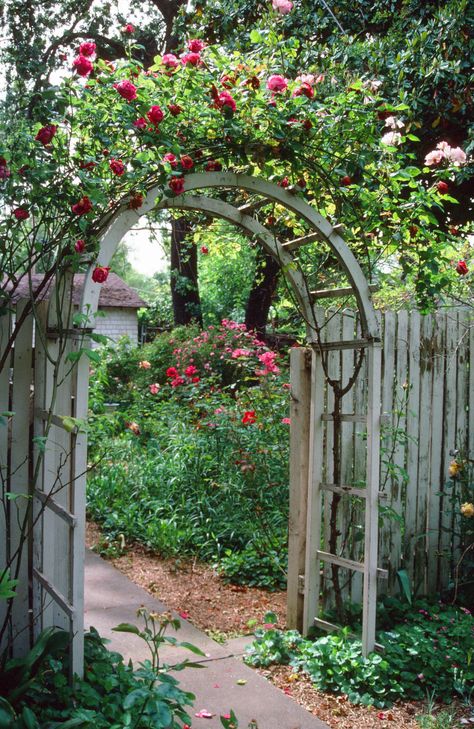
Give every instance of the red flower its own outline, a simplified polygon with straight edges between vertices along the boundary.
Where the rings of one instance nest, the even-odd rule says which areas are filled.
[[[164,118],[164,114],[161,108],[157,105],[153,105],[147,113],[146,115],[150,122],[155,125],[159,124]]]
[[[185,379],[178,375],[177,377],[173,379],[171,383],[171,387],[177,387],[185,384]]]
[[[29,218],[29,213],[25,208],[19,207],[14,210],[13,209],[13,214],[17,220],[25,220]]]
[[[73,68],[75,69],[79,76],[84,77],[88,76],[93,70],[93,65],[91,61],[86,57],[82,55],[80,55],[74,59],[73,64]]]
[[[92,161],[87,162],[81,161],[79,163],[79,167],[80,169],[84,169],[89,171],[93,169],[96,165],[97,164]]]
[[[134,126],[139,129],[146,129],[147,125],[145,118],[141,117],[132,122],[133,126]]]
[[[88,57],[94,55],[96,51],[96,46],[95,42],[87,41],[82,43],[79,47],[78,51],[80,55],[84,57]]]
[[[310,99],[314,98],[314,90],[310,84],[304,83],[293,92],[293,96],[296,97],[303,95]]]
[[[163,156],[163,160],[162,161],[171,165],[174,169],[177,165],[177,159],[176,157],[173,153],[169,152]]]
[[[134,193],[131,197],[128,206],[129,209],[136,210],[140,208],[143,204],[144,198],[142,194],[140,193]]]
[[[205,45],[204,41],[198,39],[194,39],[189,41],[188,42],[188,50],[194,53],[198,53],[204,49]]]
[[[228,91],[224,90],[218,94],[217,98],[216,103],[219,108],[228,107],[234,112],[236,109],[236,103],[233,97]]]
[[[3,180],[8,178],[11,176],[11,172],[9,168],[7,166],[5,160],[5,164],[0,164],[0,180]],[[4,159],[2,158],[1,157],[0,162]]]
[[[107,279],[110,271],[110,267],[100,266],[96,266],[92,274],[92,280],[97,283],[104,283]]]
[[[176,368],[174,367],[169,367],[166,371],[166,373],[167,377],[171,378],[175,378],[178,377],[179,374]]]
[[[88,213],[93,208],[92,203],[87,196],[83,196],[79,201],[71,206],[71,211],[77,215],[83,215]]]
[[[447,193],[449,189],[449,185],[445,182],[443,181],[439,181],[437,184],[437,188],[440,193],[441,194],[445,194]]]
[[[113,85],[114,87],[121,96],[128,101],[131,101],[137,98],[137,92],[136,88],[134,84],[127,80],[123,80]]]
[[[167,108],[172,116],[178,116],[183,111],[182,107],[176,104],[168,104]]]
[[[35,140],[40,142],[45,146],[49,144],[55,135],[57,131],[57,125],[46,125],[40,129],[35,137]]]
[[[189,155],[183,155],[180,160],[181,165],[183,169],[187,170],[191,169],[194,165],[194,163],[192,159]]]
[[[284,177],[281,181],[277,183],[280,187],[285,188],[286,188],[289,186],[290,182],[288,178],[289,177]]]
[[[125,166],[122,161],[122,160],[113,159],[109,162],[109,166],[111,170],[114,174],[118,176],[122,176],[124,174],[125,170]]]
[[[198,373],[198,369],[193,365],[189,365],[185,370],[185,375],[189,377],[191,377],[197,374]]]
[[[241,421],[244,424],[250,424],[255,423],[257,418],[256,417],[255,411],[245,411]]]
[[[302,125],[305,130],[308,131],[313,127],[312,122],[308,119],[302,121]]]
[[[177,57],[173,54],[171,53],[167,53],[169,54],[164,54],[161,60],[162,64],[171,69],[175,68],[179,66],[179,61]]]
[[[177,195],[178,195],[184,192],[184,186],[185,184],[184,177],[172,177],[168,184],[170,189]]]
[[[347,186],[352,184],[352,178],[348,175],[341,177],[340,184],[342,186]]]
[[[190,53],[185,53],[180,56],[183,65],[187,65],[198,66],[201,62],[201,58],[199,53],[193,52],[188,52]]]
[[[270,76],[267,82],[267,87],[270,91],[275,92],[282,92],[286,90],[288,85],[288,80],[279,74]]]
[[[208,171],[221,171],[222,169],[222,164],[218,161],[214,160],[210,160],[205,166],[205,170]]]
[[[209,249],[204,245],[202,245],[200,251],[201,249],[201,254],[206,255],[209,253]]]
[[[122,29],[122,33],[131,35],[132,34],[135,32],[135,28],[131,23],[127,23]]]
[[[469,271],[469,270],[465,261],[463,260],[459,260],[456,266],[456,272],[460,275],[466,275]]]
[[[78,239],[80,240],[77,240],[74,246],[75,251],[80,254],[84,252],[86,247],[85,242],[83,239]]]

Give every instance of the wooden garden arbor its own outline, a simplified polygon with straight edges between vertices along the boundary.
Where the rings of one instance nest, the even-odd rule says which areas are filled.
[[[30,635],[51,624],[69,629],[73,640],[73,670],[82,673],[84,525],[85,508],[86,434],[69,419],[87,417],[88,366],[83,356],[72,367],[67,365],[84,345],[98,305],[100,286],[92,281],[92,272],[96,265],[107,266],[124,235],[137,223],[138,218],[154,209],[195,210],[229,221],[261,244],[265,250],[278,261],[306,322],[307,347],[291,350],[292,415],[290,467],[290,501],[288,603],[288,624],[305,632],[314,624],[331,630],[334,626],[319,619],[321,563],[363,574],[363,652],[374,649],[377,578],[384,575],[377,564],[379,473],[381,347],[377,319],[371,302],[369,285],[356,259],[336,229],[302,198],[273,183],[247,175],[222,172],[187,174],[184,193],[174,198],[162,198],[162,188],[150,188],[139,211],[129,209],[127,203],[103,224],[99,254],[87,273],[80,307],[84,321],[73,327],[68,305],[71,299],[72,276],[62,276],[48,307],[42,305],[36,328],[43,320],[43,334],[36,339],[34,368],[27,365],[31,352],[31,327],[16,346],[10,411],[15,409],[15,395],[22,401],[24,415],[11,426],[22,434],[0,442],[0,464],[7,463],[4,455],[9,448],[19,464],[17,473],[5,472],[9,490],[29,494],[28,475],[38,459],[38,443],[46,443],[40,474],[32,498],[44,508],[33,526],[29,555],[19,570],[20,579],[27,584],[12,613],[11,630],[28,636],[28,625],[34,624]],[[349,292],[356,298],[360,319],[360,336],[332,340],[322,336],[316,303],[326,292],[312,292],[298,260],[298,252],[316,240],[327,245],[347,279]],[[323,502],[334,496],[353,492],[365,502],[364,555],[361,562],[321,549]],[[341,422],[363,422],[366,432],[364,489],[334,479],[323,463],[323,447]],[[362,413],[345,412],[324,396],[328,375],[327,354],[342,351],[359,352],[367,361],[366,410]],[[261,203],[273,202],[301,220],[309,232],[295,240],[281,241],[252,214],[257,206],[232,204],[212,195],[213,191],[238,190],[256,197]],[[22,443],[28,431],[30,385],[34,383],[33,429],[35,446],[26,450]],[[0,379],[8,388],[8,368],[3,368]],[[0,546],[0,572],[5,559]],[[54,364],[60,356],[63,362],[59,369]],[[10,544],[19,538],[12,532]],[[26,349],[22,360],[21,345]]]

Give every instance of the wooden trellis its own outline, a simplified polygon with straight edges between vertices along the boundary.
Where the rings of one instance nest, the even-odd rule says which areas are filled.
[[[274,184],[250,176],[223,172],[186,175],[186,194],[164,199],[160,188],[150,189],[139,212],[129,209],[126,201],[116,215],[103,224],[99,254],[86,275],[80,310],[90,322],[97,310],[100,287],[91,280],[95,265],[107,266],[121,239],[135,225],[139,217],[154,209],[197,210],[232,222],[257,241],[279,262],[307,325],[307,341],[312,353],[310,368],[303,352],[292,355],[293,396],[306,413],[304,431],[312,458],[304,456],[297,428],[293,430],[291,454],[293,481],[307,481],[307,504],[300,501],[297,520],[294,493],[291,500],[289,593],[297,608],[290,608],[289,616],[302,613],[305,632],[315,622],[331,629],[319,619],[320,566],[322,562],[360,571],[364,577],[364,600],[363,643],[365,652],[374,648],[377,564],[378,453],[380,418],[380,353],[379,330],[366,277],[336,228],[303,199]],[[19,570],[21,580],[10,628],[16,635],[15,650],[21,654],[40,628],[55,624],[70,631],[72,639],[73,670],[81,675],[83,639],[83,594],[86,437],[68,418],[86,418],[87,409],[88,364],[84,356],[72,365],[83,343],[84,332],[71,326],[71,276],[64,276],[56,285],[49,305],[37,307],[34,380],[30,363],[32,322],[15,344],[12,407],[19,403],[10,427],[0,435],[0,451],[4,493],[13,490],[33,501],[29,547]],[[338,422],[361,417],[367,430],[365,556],[362,564],[321,550],[321,493],[336,494],[345,485],[325,479],[326,470],[320,458],[324,426],[329,434],[333,416],[330,402],[321,400],[320,391],[329,374],[326,358],[336,352],[364,351],[368,364],[366,412],[337,414]],[[339,264],[358,305],[361,325],[360,338],[355,341],[323,336],[314,304],[326,292],[311,292],[299,260],[300,251],[315,240],[323,241]],[[195,191],[234,189],[259,197],[261,203],[275,202],[298,218],[309,232],[290,241],[281,241],[251,214],[257,207],[253,205],[240,207]],[[294,531],[291,524],[303,522],[307,505],[307,539],[304,556],[299,544],[297,561],[293,557]],[[17,538],[12,518],[7,519],[5,546],[0,547],[0,571],[8,562],[10,545]],[[28,445],[30,399],[34,387],[34,446]],[[305,563],[304,590],[299,592],[302,556]],[[0,374],[10,391],[8,365]],[[308,381],[297,377],[303,370],[311,373]],[[2,320],[2,347],[8,337]]]

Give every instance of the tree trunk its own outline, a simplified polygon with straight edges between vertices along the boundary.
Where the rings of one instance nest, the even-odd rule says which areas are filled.
[[[172,220],[171,243],[171,275],[170,279],[174,321],[175,326],[184,325],[196,322],[202,327],[202,315],[198,284],[197,252],[195,245],[186,243],[185,239],[191,228],[190,223],[183,217]]]
[[[247,329],[253,331],[261,338],[265,337],[266,328],[270,307],[276,290],[280,268],[278,262],[270,255],[260,249],[257,256],[255,275],[253,284],[249,296],[246,309],[245,322]]]

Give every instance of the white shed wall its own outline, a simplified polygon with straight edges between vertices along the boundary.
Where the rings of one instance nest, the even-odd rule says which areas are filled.
[[[137,313],[136,309],[116,307],[101,307],[99,311],[104,313],[96,317],[95,322],[95,333],[106,335],[116,342],[123,336],[128,336],[133,345],[138,344],[138,328]]]

